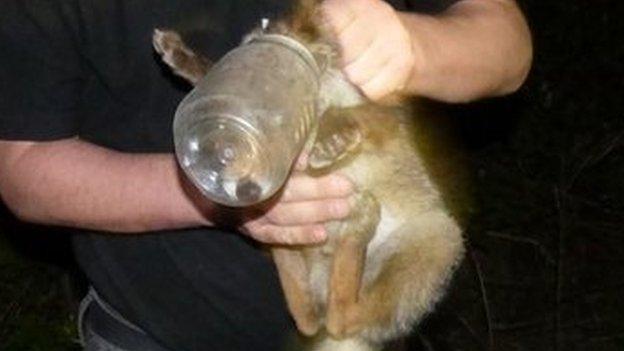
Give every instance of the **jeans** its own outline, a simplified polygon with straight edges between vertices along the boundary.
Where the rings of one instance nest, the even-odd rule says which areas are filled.
[[[86,296],[82,301],[80,305],[78,317],[78,330],[81,343],[85,351],[169,351],[160,345],[155,341],[144,331],[140,328],[124,318],[101,298],[92,287]]]

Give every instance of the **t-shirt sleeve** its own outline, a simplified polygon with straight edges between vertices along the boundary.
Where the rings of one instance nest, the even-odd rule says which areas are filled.
[[[76,35],[76,28],[72,26],[72,19],[70,13],[70,1],[24,0],[2,0],[0,4],[0,139],[11,140],[34,140],[39,141],[59,139],[77,135],[80,100],[83,83],[83,65],[78,48],[79,40]]]

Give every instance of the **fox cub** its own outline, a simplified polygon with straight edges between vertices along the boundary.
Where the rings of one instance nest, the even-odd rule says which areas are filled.
[[[314,22],[315,14],[314,4],[301,4],[293,14],[264,28],[251,32],[251,36],[266,33],[286,35],[299,40],[314,54],[327,58],[323,79],[323,94],[330,97],[330,106],[320,120],[315,142],[308,157],[308,173],[314,177],[336,172],[351,179],[357,190],[351,215],[345,220],[327,223],[328,241],[321,246],[272,247],[271,250],[290,312],[300,332],[311,337],[313,350],[378,350],[387,341],[405,335],[434,305],[442,296],[455,267],[463,257],[464,249],[460,226],[445,196],[442,178],[447,182],[452,176],[440,166],[445,157],[436,153],[435,141],[428,131],[426,113],[421,112],[413,103],[403,102],[393,106],[373,104],[347,81],[336,66],[338,51]],[[195,85],[209,70],[209,61],[186,46],[178,33],[167,30],[155,30],[153,40],[155,49],[174,72]]]

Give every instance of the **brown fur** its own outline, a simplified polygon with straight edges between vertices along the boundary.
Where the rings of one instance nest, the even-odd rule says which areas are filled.
[[[273,247],[272,252],[290,311],[300,331],[306,335],[323,335],[313,343],[316,350],[371,350],[389,340],[406,334],[441,297],[454,268],[464,254],[460,228],[449,203],[442,192],[450,182],[438,182],[435,177],[451,178],[447,168],[438,166],[449,154],[437,154],[436,137],[429,133],[428,118],[406,102],[399,106],[382,106],[368,102],[359,94],[362,104],[345,108],[340,100],[334,101],[321,120],[309,160],[309,174],[319,176],[333,172],[343,174],[351,179],[357,187],[352,213],[346,220],[328,223],[329,239],[324,245],[308,247]],[[284,21],[274,23],[267,31],[293,36],[303,42],[315,55],[327,56],[327,52],[337,53],[316,24],[316,0],[301,1],[298,9]],[[158,31],[154,37],[155,47],[177,73],[196,83],[207,69],[206,61],[193,53],[172,32]],[[328,79],[343,80],[345,90],[358,93],[338,75]],[[166,57],[186,57],[172,64]],[[329,72],[334,61],[330,54]]]

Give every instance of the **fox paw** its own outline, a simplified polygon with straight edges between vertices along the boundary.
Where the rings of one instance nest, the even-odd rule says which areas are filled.
[[[317,134],[317,138],[309,156],[308,165],[313,169],[322,169],[328,167],[344,158],[358,148],[362,140],[362,134],[358,124],[355,119],[349,115],[342,115],[339,110],[329,110],[321,120]]]

